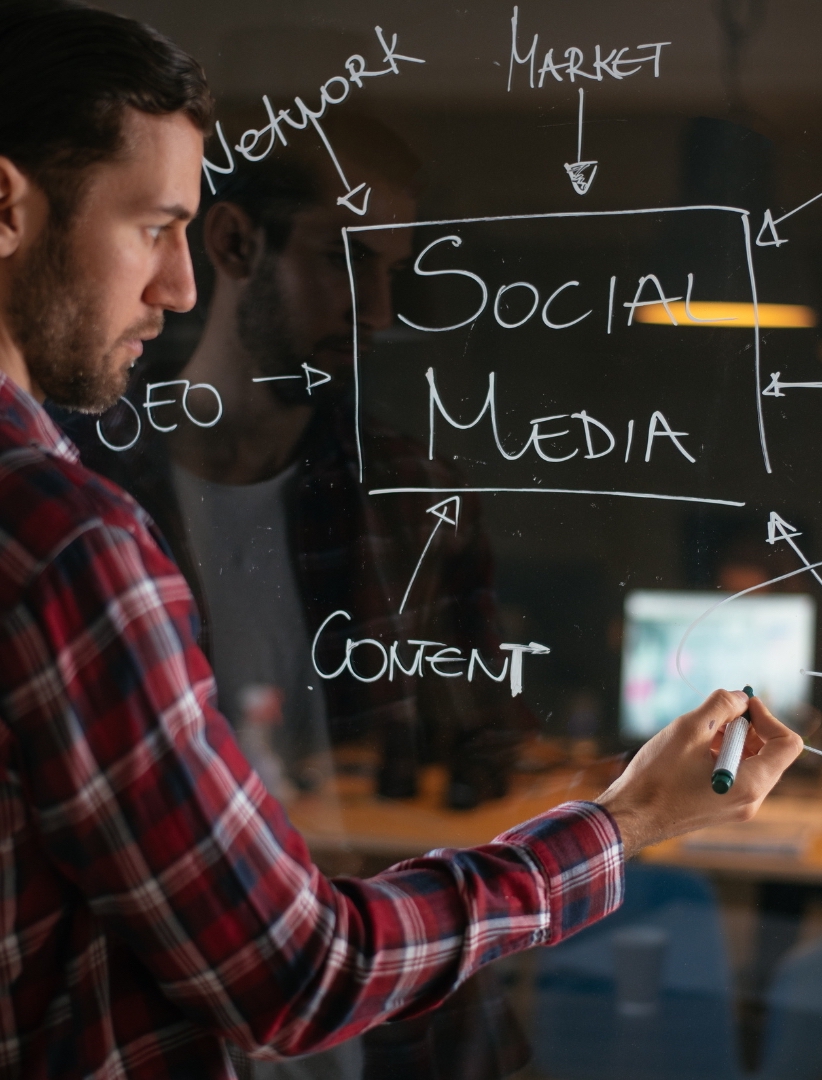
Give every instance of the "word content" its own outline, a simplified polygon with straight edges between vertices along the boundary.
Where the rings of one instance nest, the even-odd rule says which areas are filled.
[[[508,675],[511,696],[515,697],[523,692],[523,655],[549,655],[550,648],[533,641],[527,644],[504,643],[499,646],[500,650],[512,654],[505,657],[500,672],[494,673],[486,664],[477,649],[472,648],[467,658],[460,648],[432,640],[408,639],[405,644],[413,649],[413,658],[409,667],[404,666],[399,654],[401,643],[396,640],[387,647],[376,638],[347,639],[344,658],[335,671],[324,671],[319,665],[316,654],[319,642],[326,629],[333,620],[341,618],[351,621],[352,616],[343,609],[335,611],[324,620],[314,637],[311,653],[312,664],[319,677],[325,680],[333,680],[347,673],[360,683],[372,683],[386,677],[393,682],[398,671],[407,677],[424,678],[426,668],[434,675],[443,678],[465,677],[472,683],[477,669],[494,682],[502,683]],[[368,648],[376,660],[375,669],[367,673],[361,669],[369,663],[365,660],[355,661],[355,654],[364,647]],[[429,654],[428,649],[437,650]]]

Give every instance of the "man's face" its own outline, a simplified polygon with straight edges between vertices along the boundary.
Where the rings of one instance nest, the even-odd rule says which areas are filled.
[[[287,244],[281,252],[264,254],[250,281],[238,313],[240,336],[267,375],[296,368],[303,362],[333,375],[338,386],[349,381],[353,363],[353,312],[350,283],[341,230],[348,225],[412,221],[416,205],[410,196],[386,182],[373,181],[368,215],[356,221],[350,211],[335,205],[333,200],[297,214]],[[411,256],[412,230],[406,228],[360,233],[349,237],[353,271],[356,279],[358,344],[361,352],[369,348],[375,331],[389,327],[393,319],[392,278]],[[279,391],[291,384],[277,383]]]
[[[126,149],[118,160],[93,167],[82,190],[79,205],[65,229],[47,224],[26,254],[12,282],[7,315],[36,390],[63,406],[94,412],[104,411],[124,392],[130,368],[142,352],[142,341],[157,336],[163,325],[163,310],[186,311],[194,305],[196,294],[185,229],[198,206],[203,137],[183,113],[157,117],[128,108],[123,120]]]

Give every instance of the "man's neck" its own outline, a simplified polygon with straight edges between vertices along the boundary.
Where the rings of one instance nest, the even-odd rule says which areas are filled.
[[[9,333],[8,329],[0,320],[0,370],[6,375],[20,388],[42,403],[45,396],[31,376],[30,372],[20,349]]]
[[[262,481],[278,474],[290,461],[294,450],[314,412],[312,405],[290,405],[277,400],[266,384],[253,383],[253,378],[259,374],[259,366],[237,338],[233,320],[219,313],[219,301],[212,309],[197,349],[180,376],[192,383],[208,383],[216,388],[223,403],[223,415],[215,428],[201,428],[191,424],[180,425],[171,437],[172,457],[175,462],[196,475],[216,483],[243,485]]]

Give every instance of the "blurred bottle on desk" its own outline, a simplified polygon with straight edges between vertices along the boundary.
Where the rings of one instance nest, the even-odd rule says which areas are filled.
[[[598,755],[598,743],[596,737],[600,727],[602,712],[602,703],[600,697],[589,689],[582,689],[572,693],[568,701],[566,725],[569,758],[572,764],[585,766],[594,762]]]

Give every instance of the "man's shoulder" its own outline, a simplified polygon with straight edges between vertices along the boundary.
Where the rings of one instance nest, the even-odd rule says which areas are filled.
[[[88,529],[101,526],[125,529],[137,538],[148,538],[149,517],[128,494],[81,464],[34,444],[23,445],[0,438],[0,587],[9,600],[9,590],[21,589],[68,544]]]

